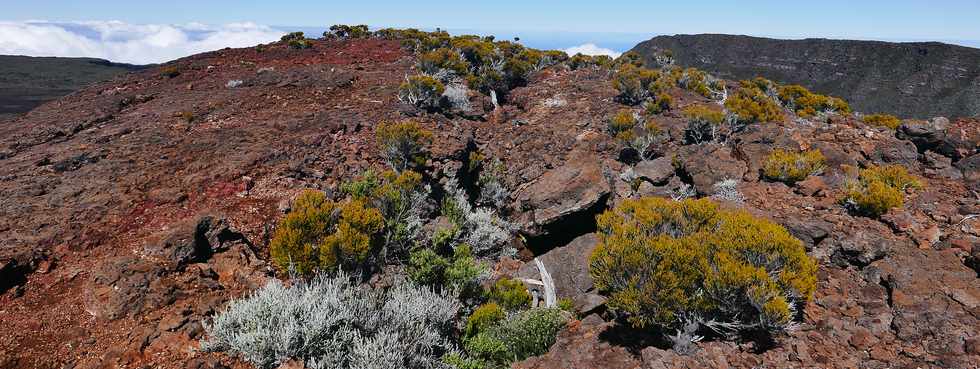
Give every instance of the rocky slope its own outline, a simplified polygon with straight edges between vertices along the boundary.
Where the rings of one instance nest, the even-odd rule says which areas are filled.
[[[13,56],[0,55],[0,121],[11,115],[27,112],[45,102],[67,95],[92,83],[106,81],[120,74],[144,68],[136,65],[113,63],[105,60],[88,58],[68,58]]]
[[[733,79],[749,79],[760,75],[783,83],[800,84],[818,92],[842,97],[849,101],[856,110],[868,113],[886,112],[903,117],[926,118],[936,116],[979,116],[980,110],[980,49],[937,43],[890,43],[886,42],[817,39],[785,40],[729,35],[704,34],[694,35],[659,36],[639,44],[633,48],[650,62],[657,50],[671,50],[679,65],[695,67],[715,73],[721,77]]]
[[[619,109],[607,69],[553,67],[535,74],[528,86],[515,89],[504,106],[494,112],[487,99],[474,98],[477,119],[421,114],[396,102],[397,87],[412,70],[415,58],[392,40],[315,41],[311,50],[293,50],[282,45],[211,52],[172,62],[182,73],[172,78],[153,70],[122,76],[45,105],[0,127],[0,302],[0,368],[216,368],[249,366],[222,354],[197,353],[203,320],[274,275],[267,256],[270,235],[289,200],[303,188],[334,190],[339,183],[380,162],[374,147],[374,127],[379,121],[403,119],[410,114],[435,134],[428,173],[446,173],[463,167],[474,149],[504,161],[513,219],[526,235],[520,260],[502,260],[495,268],[497,274],[534,275],[525,262],[537,254],[552,272],[561,297],[573,298],[583,316],[563,331],[549,353],[514,365],[519,368],[830,367],[850,368],[921,367],[970,368],[980,361],[980,289],[976,265],[980,252],[980,120],[962,119],[911,122],[897,133],[839,116],[826,123],[790,120],[753,126],[727,144],[683,145],[684,120],[676,110],[656,117],[670,137],[638,172],[644,180],[635,190],[619,176],[627,167],[619,158],[619,145],[606,132],[606,118]],[[818,292],[806,309],[801,327],[771,346],[750,342],[704,342],[696,355],[681,357],[646,335],[608,318],[583,264],[595,243],[593,215],[625,198],[642,195],[667,195],[688,183],[709,196],[714,182],[738,178],[746,209],[785,225],[820,263]],[[929,184],[881,221],[850,215],[836,202],[847,166],[901,162]],[[793,187],[760,180],[759,165],[772,148],[819,148],[828,158],[829,170]],[[673,89],[676,106],[712,102],[685,90]]]

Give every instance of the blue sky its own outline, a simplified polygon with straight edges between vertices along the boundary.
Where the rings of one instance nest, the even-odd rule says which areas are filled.
[[[242,22],[279,31],[298,29],[312,30],[338,23],[378,26],[433,28],[440,27],[451,31],[490,34],[508,38],[517,35],[529,46],[563,49],[588,43],[623,52],[637,42],[661,34],[698,33],[727,33],[783,38],[817,37],[898,41],[936,40],[980,47],[980,0],[887,1],[851,0],[790,1],[759,0],[753,1],[695,0],[651,1],[571,1],[499,0],[479,3],[437,0],[393,1],[326,1],[172,0],[168,1],[66,0],[10,1],[4,5],[0,20],[19,25],[28,20],[40,20],[62,24],[83,21],[118,21],[130,25],[183,25],[199,23],[216,26]],[[26,41],[13,39],[24,33],[24,27],[6,30],[0,29],[0,52],[24,50]],[[256,40],[265,40],[275,33],[249,28]],[[84,45],[69,53],[78,53],[101,45]],[[142,53],[128,48],[123,58]],[[36,53],[55,53],[59,48],[50,47]],[[191,52],[212,42],[185,48]],[[126,38],[114,30],[112,38]]]

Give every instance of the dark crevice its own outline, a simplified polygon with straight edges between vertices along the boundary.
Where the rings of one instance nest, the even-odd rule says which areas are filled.
[[[579,211],[565,216],[555,221],[544,226],[540,235],[526,237],[526,247],[534,255],[541,255],[557,247],[566,245],[576,238],[589,233],[593,233],[597,231],[596,216],[607,210],[609,196],[611,195],[607,194],[599,198],[597,202],[588,208]]]
[[[27,276],[31,273],[32,269],[29,265],[20,265],[16,260],[12,260],[0,266],[0,294],[4,293],[8,290],[17,286],[22,285],[27,282]]]
[[[889,308],[893,308],[893,288],[892,284],[889,279],[881,278],[878,283],[886,290],[886,302]]]

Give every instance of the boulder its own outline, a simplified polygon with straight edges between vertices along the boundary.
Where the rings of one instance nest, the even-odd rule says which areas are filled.
[[[682,168],[690,177],[697,192],[702,195],[711,195],[715,192],[714,184],[727,179],[741,180],[748,170],[747,165],[742,161],[735,158],[731,149],[727,147],[715,147],[704,145],[706,146],[690,146],[683,151],[680,158]]]
[[[572,152],[564,165],[546,172],[529,186],[519,190],[515,196],[518,210],[522,212],[519,217],[522,230],[526,235],[537,236],[548,234],[551,230],[549,226],[577,214],[587,216],[594,212],[596,207],[604,207],[605,202],[612,190],[608,180],[604,176],[598,157],[586,150],[577,150]]]
[[[188,263],[205,261],[215,253],[228,249],[232,244],[245,243],[245,236],[232,229],[226,220],[208,216],[202,216],[191,222],[186,222],[177,226],[163,235],[160,241],[151,241],[144,248],[145,254],[161,263],[172,270],[183,269]]]
[[[911,167],[917,164],[918,154],[916,147],[912,142],[897,140],[891,138],[877,142],[871,159],[882,164],[900,164]]]
[[[166,273],[165,267],[133,257],[122,257],[105,263],[95,271],[85,292],[85,309],[96,318],[108,320],[113,320],[129,316],[135,316],[146,310],[153,310],[172,303],[176,297],[175,288],[169,280],[162,278]]]
[[[666,157],[662,157],[652,160],[643,161],[635,165],[633,169],[637,177],[656,185],[661,185],[666,184],[669,179],[674,175],[675,169],[670,158]]]
[[[607,336],[613,335],[616,323],[603,321],[599,316],[592,314],[580,321],[570,322],[567,328],[560,332],[555,342],[547,353],[513,364],[511,368],[522,369],[556,369],[579,368],[632,369],[641,368],[642,364],[623,345],[611,342]]]
[[[575,298],[588,292],[594,288],[593,280],[589,273],[589,257],[599,241],[597,235],[592,233],[577,237],[568,244],[549,251],[537,258],[542,262],[554,281],[558,298]],[[528,262],[518,270],[518,277],[538,280],[542,279],[535,262]]]
[[[972,189],[974,191],[980,191],[980,153],[979,153],[963,159],[956,163],[956,167],[962,172],[963,178],[968,188]]]

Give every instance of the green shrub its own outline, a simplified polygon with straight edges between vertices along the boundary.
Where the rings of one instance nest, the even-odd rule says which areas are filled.
[[[442,82],[432,77],[425,75],[416,75],[405,78],[407,80],[400,85],[398,97],[401,102],[412,105],[418,108],[433,111],[440,109],[442,96],[445,91],[445,87]]]
[[[670,111],[673,104],[673,100],[672,96],[665,92],[661,92],[656,96],[654,100],[647,102],[644,107],[647,114],[652,115],[660,114],[667,111]]]
[[[502,278],[495,283],[491,288],[489,292],[489,299],[510,311],[523,309],[529,307],[532,301],[532,297],[522,282],[514,279]]]
[[[708,142],[714,140],[717,134],[718,127],[726,120],[726,114],[722,111],[714,109],[705,105],[692,105],[687,107],[683,111],[683,116],[689,121],[685,133],[687,142],[692,143],[699,143]]]
[[[303,32],[293,32],[285,35],[281,37],[281,42],[285,42],[290,48],[297,49],[308,49],[313,47],[312,42],[306,38]]]
[[[448,261],[431,249],[422,249],[411,252],[408,265],[407,272],[411,280],[420,285],[439,285],[443,283],[445,271],[448,266]]]
[[[897,129],[902,123],[900,119],[895,116],[886,114],[874,114],[872,115],[865,115],[862,119],[863,122],[869,125],[875,126],[886,127],[893,130]]]
[[[443,363],[452,368],[459,369],[485,369],[488,367],[486,363],[481,360],[467,357],[457,352],[447,354],[443,358]]]
[[[570,298],[564,297],[566,298],[561,298],[557,300],[557,305],[556,305],[560,310],[572,313],[576,312],[575,311],[574,303],[572,299]]]
[[[780,181],[789,184],[804,180],[809,176],[818,174],[826,168],[825,159],[820,150],[811,150],[803,152],[792,152],[780,149],[776,149],[769,154],[763,167],[763,175],[770,180]]]
[[[903,207],[905,192],[910,189],[920,189],[924,186],[921,181],[909,173],[905,167],[900,165],[889,165],[885,166],[877,166],[864,169],[860,172],[858,180],[847,183],[843,200],[844,205],[860,214],[875,218],[887,213],[889,209]]]
[[[590,258],[590,272],[598,289],[609,295],[608,307],[626,314],[629,322],[636,327],[658,326],[670,331],[691,323],[734,333],[756,330],[779,331],[790,323],[796,310],[812,296],[816,286],[816,264],[805,252],[801,241],[794,238],[782,227],[767,220],[755,218],[745,211],[723,209],[709,199],[673,201],[669,199],[648,197],[626,200],[619,206],[598,216],[599,243]]]
[[[286,271],[292,268],[301,275],[309,275],[317,271],[331,272],[343,268],[357,269],[364,266],[378,242],[384,224],[382,214],[376,209],[367,207],[364,202],[355,200],[339,203],[330,200],[320,191],[306,191],[298,197],[293,206],[293,210],[280,221],[270,245],[270,253],[275,264],[282,270]]]
[[[464,299],[476,297],[482,293],[482,288],[479,284],[479,280],[487,273],[487,265],[476,260],[469,246],[464,243],[455,247],[452,252],[452,256],[448,258],[442,256],[434,250],[425,248],[413,251],[410,255],[407,270],[409,277],[418,284],[456,291]]]
[[[729,95],[725,102],[725,107],[730,111],[736,115],[736,119],[741,124],[748,124],[762,122],[768,122],[781,120],[783,116],[782,110],[770,96],[754,82],[750,81],[742,81],[739,88],[733,93]]]
[[[380,122],[376,128],[376,141],[382,157],[389,166],[396,172],[400,172],[418,166],[424,165],[429,156],[425,146],[431,143],[432,133],[424,129],[415,121],[408,120],[392,123]]]
[[[389,171],[383,172],[380,176],[371,171],[366,172],[351,182],[342,184],[340,189],[351,196],[354,200],[362,201],[379,210],[383,216],[385,225],[382,247],[380,255],[385,258],[393,257],[400,258],[406,254],[420,234],[423,222],[423,210],[427,201],[429,190],[428,186],[423,184],[421,175],[411,170],[405,170],[400,173]]]
[[[469,339],[465,340],[464,344],[468,353],[472,356],[502,366],[534,356],[543,354],[554,344],[557,335],[565,325],[568,320],[561,310],[554,308],[535,308],[514,315]]]
[[[326,38],[353,39],[358,38],[366,38],[371,36],[368,25],[356,25],[352,26],[346,25],[334,25],[329,28],[329,30],[322,35]]]
[[[477,307],[467,320],[464,333],[467,337],[471,337],[490,328],[506,318],[506,311],[494,302],[490,302]]]

